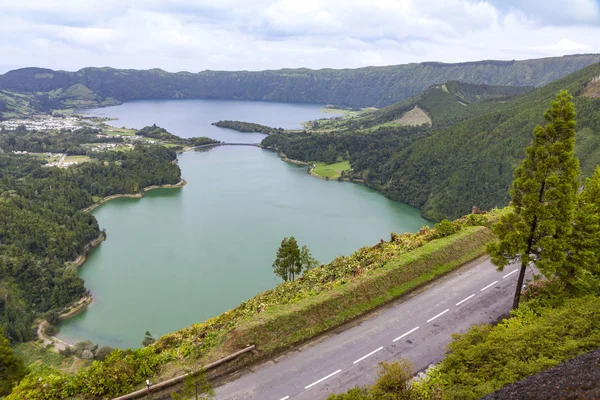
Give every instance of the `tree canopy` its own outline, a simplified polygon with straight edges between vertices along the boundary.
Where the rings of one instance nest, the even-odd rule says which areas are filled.
[[[274,273],[285,281],[292,281],[304,271],[318,265],[318,263],[312,256],[309,250],[305,245],[300,249],[296,240],[293,236],[283,238],[277,253],[276,259],[273,264]]]

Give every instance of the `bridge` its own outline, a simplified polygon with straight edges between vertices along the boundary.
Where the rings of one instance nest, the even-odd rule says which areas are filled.
[[[260,147],[260,143],[212,143],[210,144],[202,145],[194,147],[191,148],[193,149],[208,148],[212,147],[223,146],[247,146]]]

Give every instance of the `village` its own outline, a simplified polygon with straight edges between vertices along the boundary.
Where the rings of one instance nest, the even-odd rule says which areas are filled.
[[[48,131],[48,130],[61,131],[75,131],[82,128],[82,122],[80,118],[71,116],[65,117],[43,116],[24,119],[12,119],[4,121],[0,121],[0,129],[12,131],[17,130],[20,126],[27,130]]]

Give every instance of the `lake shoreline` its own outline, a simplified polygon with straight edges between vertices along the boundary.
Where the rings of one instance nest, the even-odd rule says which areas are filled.
[[[85,212],[90,212],[109,201],[119,198],[143,198],[145,193],[152,190],[166,188],[171,188],[175,189],[184,187],[187,183],[186,179],[181,179],[178,183],[174,184],[154,185],[143,188],[142,191],[134,194],[118,194],[107,196],[102,198],[97,202],[86,208],[81,211]]]
[[[316,165],[313,163],[296,160],[288,158],[287,155],[279,150],[271,147],[261,147],[261,148],[277,152],[280,157],[282,161],[293,164],[300,165],[309,167],[307,173],[311,176],[322,180],[329,181],[342,181],[354,183],[360,183],[365,185],[364,179],[352,179],[348,178],[328,179],[313,172]]]
[[[188,183],[183,177],[177,184],[152,185],[144,188],[141,192],[134,194],[117,194],[104,197],[92,205],[81,211],[89,213],[101,205],[118,198],[143,198],[145,193],[157,189],[175,189],[182,188]],[[68,306],[68,311],[59,315],[61,322],[81,312],[93,301],[93,297],[90,292],[89,295]],[[104,233],[100,233],[98,237],[89,243],[84,250],[85,251],[69,264],[72,268],[78,269],[84,264],[87,259],[87,255],[96,247],[100,245],[105,239]],[[43,331],[47,323],[44,319],[37,327],[38,338],[46,342],[53,342],[56,349],[59,345],[66,346],[73,346],[73,343],[68,342],[56,336],[47,336]]]

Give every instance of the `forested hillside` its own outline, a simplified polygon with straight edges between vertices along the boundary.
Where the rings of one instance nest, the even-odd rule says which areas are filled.
[[[446,83],[432,86],[420,93],[405,100],[378,110],[364,112],[355,117],[342,119],[323,119],[312,122],[311,130],[338,130],[342,129],[353,130],[369,129],[383,124],[396,125],[405,125],[401,118],[416,107],[427,115],[430,120],[428,124],[437,127],[450,125],[459,121],[497,109],[498,105],[515,96],[534,89],[533,87],[505,86],[493,86],[481,84],[471,84],[455,81],[451,81]]]
[[[577,154],[580,160],[584,177],[589,176],[600,161],[600,98],[587,96],[586,86],[600,75],[600,64],[595,64],[541,88],[506,101],[493,101],[473,103],[467,106],[458,105],[449,110],[464,110],[453,114],[443,107],[432,108],[431,117],[434,123],[432,128],[384,126],[366,132],[350,128],[327,134],[319,133],[287,134],[265,138],[263,145],[277,148],[291,158],[306,161],[320,161],[331,163],[341,159],[350,160],[353,171],[348,177],[364,179],[367,185],[380,191],[390,198],[408,203],[420,208],[426,217],[437,220],[469,213],[473,204],[484,209],[508,204],[508,189],[515,169],[524,155],[524,149],[535,126],[543,121],[542,115],[548,103],[563,88],[574,94],[577,113]],[[431,103],[448,104],[449,94],[434,87],[427,97]],[[410,109],[419,99],[409,99]]]
[[[100,232],[96,219],[92,215],[80,211],[94,202],[93,196],[104,196],[120,193],[136,193],[146,186],[177,183],[180,179],[180,168],[173,162],[176,156],[174,152],[163,147],[138,144],[133,151],[117,153],[97,153],[93,161],[66,169],[42,167],[43,162],[34,156],[0,154],[0,326],[11,341],[22,341],[34,338],[33,318],[51,310],[58,310],[82,297],[86,292],[83,283],[74,270],[66,266],[66,262],[74,260]]]
[[[359,107],[383,107],[405,99],[422,91],[433,85],[455,80],[474,84],[525,86],[542,86],[600,60],[600,55],[591,55],[579,55],[519,61],[484,61],[450,64],[428,62],[392,66],[337,70],[286,69],[270,71],[205,71],[198,73],[181,72],[169,73],[158,69],[146,70],[121,70],[109,68],[85,68],[76,72],[59,71],[37,68],[25,68],[8,72],[0,77],[0,90],[32,94],[32,103],[56,109],[102,105],[138,99],[168,99],[185,98],[240,99],[334,104]],[[0,108],[7,108],[7,104],[0,95]]]

